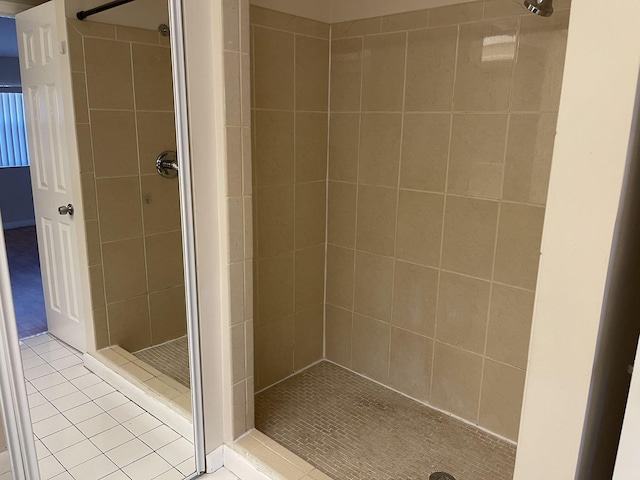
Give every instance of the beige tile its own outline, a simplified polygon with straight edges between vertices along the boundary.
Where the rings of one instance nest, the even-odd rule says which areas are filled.
[[[295,78],[296,109],[311,111],[327,111],[328,107],[329,71],[329,41],[302,36],[296,36],[295,41]]]
[[[245,318],[244,305],[245,307],[245,290],[244,265],[240,262],[229,264],[229,297],[230,321],[231,325],[243,322]]]
[[[85,74],[74,72],[71,75],[72,81],[75,122],[78,123],[89,123],[89,117],[87,99],[87,90]]]
[[[454,274],[441,272],[437,314],[436,340],[479,354],[483,354],[484,350],[489,307],[490,291],[490,283],[488,282]]]
[[[255,264],[253,260],[244,262],[244,280],[245,284],[244,291],[244,308],[245,320],[253,319],[254,315],[254,281],[253,281],[256,270]]]
[[[370,254],[358,251],[356,255],[354,311],[361,314],[387,323],[391,321],[393,280],[393,272],[394,264],[393,259]]]
[[[507,115],[499,114],[455,114],[453,118],[453,122],[447,192],[456,194],[499,199],[501,195],[503,166],[507,128]]]
[[[507,153],[505,163],[503,198],[506,200],[543,205],[546,203],[552,156],[556,132],[557,114],[523,114],[521,115],[512,115],[510,120]]]
[[[491,358],[522,369],[526,368],[528,354],[534,302],[534,293],[497,284],[493,286],[487,340],[486,355]]]
[[[449,111],[452,105],[455,69],[456,63],[457,27],[444,27],[412,32],[408,33],[407,71],[405,99],[405,111]],[[428,83],[425,78],[429,79]]]
[[[239,4],[239,0],[223,0],[222,4],[223,26],[224,50],[239,51],[240,47],[240,31]]]
[[[398,182],[402,123],[402,114],[370,113],[362,115],[358,179],[359,183],[370,185],[396,187]]]
[[[252,197],[246,195],[243,199],[243,209],[244,231],[244,259],[251,259],[254,257],[253,238],[254,223],[253,216],[253,212]]]
[[[142,217],[140,199],[140,187],[138,177],[118,177],[114,178],[103,178],[96,181],[101,242],[107,242],[142,236]]]
[[[256,326],[256,377],[257,381],[256,386],[258,390],[266,387],[292,374],[294,370],[293,359],[294,349],[294,325],[293,316],[288,316],[264,326]]]
[[[536,285],[545,208],[513,204],[503,204],[501,209],[496,254],[494,279],[502,283],[529,289],[534,289]]]
[[[89,220],[85,222],[85,225],[88,260],[88,265],[97,265],[101,264],[101,253],[100,234],[97,220]]]
[[[297,112],[295,116],[295,179],[297,183],[310,181],[325,180],[327,176],[327,139],[328,119],[326,114],[320,113],[315,113]]]
[[[106,309],[104,308],[93,311],[93,319],[95,338],[95,346],[97,350],[108,347],[110,342],[109,336],[107,316]]]
[[[148,304],[148,297],[147,294],[124,301],[107,305],[107,312],[111,345],[118,345],[127,351],[134,352],[147,347],[151,346],[150,324],[150,320]]]
[[[180,230],[181,226],[180,207],[178,179],[174,178],[170,179],[164,178],[156,174],[157,175],[145,175],[141,177],[142,191],[142,198],[143,216],[145,233],[146,235]]]
[[[252,130],[249,128],[242,128],[242,159],[243,163],[242,167],[243,171],[243,195],[252,195],[253,191],[253,184],[254,178],[252,160]]]
[[[350,111],[359,111],[360,107],[361,78],[362,68],[362,44],[363,42],[361,38],[353,38],[355,39],[336,40],[332,40],[331,47],[331,66],[330,83],[331,87],[330,100],[331,112]],[[334,24],[332,28],[334,35],[336,29]]]
[[[280,319],[293,313],[294,289],[294,256],[291,252],[277,257],[263,258],[258,260],[258,314],[256,318],[256,328]]]
[[[424,337],[392,326],[391,334],[389,381],[390,386],[416,399],[424,401],[428,401],[431,376],[431,368],[433,352],[433,341]]]
[[[426,28],[428,24],[429,10],[421,10],[384,16],[381,18],[381,32],[388,32],[410,30]]]
[[[357,249],[377,254],[390,256],[394,255],[397,201],[397,190],[379,187],[360,186],[358,190],[357,223],[356,243]]]
[[[245,224],[243,216],[244,211],[243,201],[243,197],[232,197],[227,200],[228,217],[229,259],[230,262],[238,262],[244,260],[244,242]]]
[[[472,3],[468,3],[442,7],[431,9],[430,13],[429,24],[430,27],[477,21],[481,20],[483,12],[483,2],[474,2]]]
[[[355,245],[355,225],[356,203],[356,193],[357,189],[356,185],[334,182],[329,182],[328,216],[327,220],[328,232],[328,242],[332,244],[353,248]]]
[[[242,54],[240,57],[240,92],[241,114],[241,122],[242,126],[247,127],[251,126],[251,103],[252,99],[251,88],[251,57],[247,54]]]
[[[381,17],[375,17],[373,18],[367,18],[331,24],[331,29],[332,39],[337,39],[343,37],[350,37],[376,34],[381,32]]]
[[[390,325],[358,314],[354,314],[353,326],[352,349],[352,367],[355,371],[363,374],[373,379],[384,383],[388,381],[389,357],[390,331]]]
[[[246,378],[245,353],[245,334],[244,323],[230,327],[231,347],[232,379],[232,383],[234,384]]]
[[[524,15],[528,13],[522,2],[514,0],[485,0],[484,17],[485,19],[489,19],[520,15]]]
[[[344,308],[349,309],[353,308],[354,266],[355,256],[354,251],[349,249],[328,245],[327,248],[327,283],[326,287],[327,291],[326,298],[327,303]]]
[[[505,111],[509,106],[509,99],[511,91],[513,64],[515,60],[517,18],[509,18],[465,25],[460,27],[454,106],[456,111]]]
[[[253,156],[256,167],[257,181],[259,186],[288,183],[292,183],[294,179],[294,116],[292,112],[269,111],[256,111],[255,116],[255,134],[256,148]]]
[[[105,295],[103,273],[101,265],[90,266],[89,269],[91,293],[92,309],[95,310],[102,309],[106,306],[105,299]]]
[[[93,153],[92,138],[90,126],[89,124],[76,124],[76,134],[78,150],[78,155],[81,173],[94,172]]]
[[[363,46],[362,111],[402,111],[405,65],[406,33],[392,33],[365,37]]]
[[[128,43],[92,38],[85,38],[84,42],[89,104],[90,108],[125,109],[133,109],[133,85],[130,48]]]
[[[263,187],[258,190],[258,223],[259,245],[258,251],[260,256],[271,256],[292,250],[294,245],[294,189],[292,185],[278,186]]]
[[[257,27],[254,27],[254,78],[259,79],[255,84],[255,107],[260,108],[292,109],[294,104],[294,34]]]
[[[127,26],[116,25],[116,39],[118,40],[131,42],[142,43],[157,45],[159,44],[159,34],[157,30],[153,30],[140,28],[126,27]]]
[[[309,309],[302,311],[296,313],[294,317],[294,367],[296,371],[301,369],[319,360],[323,357],[324,334],[323,305],[319,304]]]
[[[246,357],[245,361],[247,373],[248,376],[254,376],[254,330],[253,321],[249,321],[244,323],[245,329],[245,351]]]
[[[325,242],[326,212],[326,183],[325,181],[311,183],[299,184],[295,186],[295,243],[296,249],[304,248]]]
[[[525,379],[525,371],[487,360],[485,364],[479,418],[479,425],[507,438],[513,441],[517,441],[519,428]]]
[[[521,21],[519,51],[515,74],[515,85],[513,99],[513,111],[557,111],[559,103],[562,83],[568,31],[569,11],[559,11],[549,18],[543,18],[532,15],[522,17]],[[550,20],[543,23],[539,20]]]
[[[233,403],[233,430],[234,438],[238,438],[246,432],[246,387],[245,382],[242,382],[232,387]]]
[[[483,360],[481,356],[450,346],[435,341],[435,349],[431,389],[431,402],[434,406],[473,422],[476,421],[481,388],[482,366]]]
[[[133,112],[121,111],[101,111],[91,110],[91,122],[95,170],[96,178],[132,175],[138,175],[137,145],[135,116]]]
[[[325,254],[325,246],[322,244],[317,246],[301,250],[295,252],[295,291],[294,300],[295,312],[299,312],[306,309],[323,303],[324,297],[324,276]]]
[[[149,291],[152,292],[183,284],[184,282],[182,252],[182,240],[181,231],[169,233],[147,236],[145,238],[147,262],[147,280]]]
[[[352,319],[353,315],[351,311],[346,310],[327,304],[326,307],[326,358],[343,366],[349,368],[351,367]]]
[[[401,190],[399,191],[395,257],[399,259],[423,265],[438,267],[440,258],[442,227],[444,208],[444,195]]]
[[[444,232],[442,256],[442,268],[465,274],[487,279],[491,278],[494,248],[496,235],[498,214],[498,203],[490,201],[449,196],[446,203]]]
[[[81,176],[81,186],[85,221],[97,219],[97,203],[95,179],[93,173],[83,173]]]
[[[332,113],[330,119],[329,152],[329,179],[342,181],[353,182],[357,182],[357,172],[360,122],[360,117],[358,114],[340,113]]]
[[[69,59],[72,72],[85,72],[83,42],[82,37],[76,29],[71,27],[67,29],[67,35],[69,47]]]
[[[143,45],[133,43],[132,47],[135,99],[137,109],[143,110],[170,111],[174,110],[173,99],[173,90],[170,49],[162,46]]]
[[[111,303],[145,294],[147,292],[146,275],[143,240],[142,238],[133,239],[103,244],[103,262],[106,298],[107,303]]]
[[[240,57],[237,52],[224,52],[224,63],[225,85],[224,91],[225,97],[225,115],[226,119],[225,124],[228,126],[240,126],[242,123],[241,119],[242,115],[241,84]]]
[[[149,297],[150,307],[151,329],[152,341],[155,345],[184,336],[187,332],[187,328],[184,285],[181,285],[176,287],[156,292],[150,293]]]
[[[329,36],[329,25],[321,22],[317,22],[306,18],[300,17],[269,9],[250,5],[250,14],[251,24],[265,26],[306,35],[319,37],[327,39]]]
[[[115,39],[115,25],[113,25],[85,20],[81,21],[74,18],[70,18],[66,21],[83,36],[94,37],[109,39]]]
[[[250,23],[250,6],[248,0],[240,0],[240,48],[242,53],[248,54],[250,51],[250,47],[251,41],[250,34],[251,30]]]
[[[451,114],[411,114],[404,116],[400,174],[400,187],[405,188],[438,192],[444,192],[447,172],[447,164],[449,153],[449,141],[451,126]]]
[[[157,175],[155,164],[158,156],[165,151],[176,151],[176,139],[174,114],[171,112],[141,112],[136,112],[138,139],[138,147],[140,170],[141,174],[152,174]]]
[[[402,262],[395,261],[392,325],[432,338],[434,334],[438,288],[438,270]]]

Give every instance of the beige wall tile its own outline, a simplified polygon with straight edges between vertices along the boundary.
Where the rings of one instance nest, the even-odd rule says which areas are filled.
[[[352,319],[353,312],[326,304],[326,358],[339,364],[347,368],[351,368]]]
[[[223,0],[222,5],[223,23],[224,50],[239,51],[240,47],[240,23],[239,10],[240,6],[238,0]]]
[[[76,124],[76,135],[78,147],[78,155],[81,173],[94,172],[93,151],[91,130],[89,124]]]
[[[544,208],[513,204],[503,204],[501,208],[496,254],[494,280],[511,285],[533,290],[536,284],[540,252],[540,248],[544,215]]]
[[[256,337],[256,389],[262,389],[292,374],[294,370],[293,359],[294,325],[293,316],[288,316],[279,320],[264,326],[257,326],[255,331]]]
[[[336,182],[329,182],[328,190],[329,194],[328,205],[328,216],[327,220],[328,232],[328,242],[332,244],[353,248],[355,245],[355,226],[356,204],[356,193],[357,189],[356,185]]]
[[[426,28],[428,24],[429,10],[421,10],[416,11],[383,16],[381,20],[381,32],[387,32],[400,31]]]
[[[356,255],[354,311],[361,314],[387,323],[391,321],[393,280],[393,272],[394,264],[393,259],[370,254],[358,251]]]
[[[141,110],[170,111],[174,110],[173,101],[173,86],[172,81],[170,49],[162,46],[143,45],[134,43],[132,46],[134,81],[136,107]]]
[[[381,29],[381,17],[375,17],[373,18],[369,18],[343,22],[331,24],[331,28],[332,38],[350,37],[357,36],[370,35],[380,33]]]
[[[240,323],[244,321],[246,317],[245,310],[246,297],[245,288],[245,279],[244,264],[239,262],[229,264],[229,285],[230,291],[229,295],[230,309],[230,322],[232,325]]]
[[[83,36],[95,37],[109,39],[115,39],[115,25],[89,21],[85,20],[81,21],[74,18],[70,18],[66,21]]]
[[[93,173],[83,173],[81,176],[81,186],[85,220],[93,220],[97,219],[97,203],[95,179]]]
[[[95,345],[97,350],[104,348],[110,345],[107,316],[106,308],[102,308],[93,311],[93,319],[95,338]]]
[[[350,182],[356,182],[357,178],[360,118],[359,114],[352,114],[332,113],[330,119],[329,152],[329,179]]]
[[[147,347],[151,346],[150,321],[148,302],[148,297],[146,294],[121,302],[109,304],[107,307],[107,312],[109,325],[110,341],[110,345],[117,345],[130,352],[134,352]]]
[[[246,411],[247,407],[246,386],[246,382],[242,381],[232,387],[233,403],[233,431],[234,439],[243,435],[247,430],[246,423],[247,425]]]
[[[243,195],[252,195],[253,191],[253,184],[254,178],[252,160],[253,162],[252,153],[252,130],[249,128],[242,128],[242,159],[243,163],[242,167],[243,171]]]
[[[325,180],[327,176],[327,139],[328,119],[326,114],[320,113],[315,113],[297,112],[295,116],[295,179],[297,183],[301,182]]]
[[[96,180],[97,195],[101,241],[106,242],[142,236],[142,217],[140,199],[140,186],[138,177],[117,177],[115,178],[102,178]]]
[[[535,293],[500,285],[494,284],[492,294],[486,351],[487,356],[496,360],[522,369],[526,368],[533,312],[534,298]]]
[[[436,340],[479,354],[484,354],[485,341],[489,308],[490,292],[490,283],[459,275],[441,272],[437,314]]]
[[[352,349],[352,367],[355,371],[363,374],[377,381],[388,382],[389,357],[390,325],[358,314],[354,314],[353,326]]]
[[[503,111],[508,109],[511,90],[513,65],[515,57],[517,19],[512,18],[465,25],[460,27],[454,107],[458,111]],[[485,38],[501,39],[499,41],[486,43]]]
[[[331,46],[330,103],[331,112],[350,111],[359,111],[360,107],[361,78],[362,68],[362,46],[363,40],[360,38],[337,40],[332,40]],[[335,25],[331,28],[335,36],[336,29]]]
[[[250,24],[250,9],[249,0],[240,0],[240,48],[242,53],[248,54],[250,51],[250,46],[251,40],[250,33],[251,29]]]
[[[245,353],[245,328],[244,323],[230,327],[231,347],[232,381],[232,383],[236,383],[246,378]]]
[[[241,83],[240,56],[237,52],[224,52],[225,93],[225,115],[226,119],[225,124],[228,126],[240,126],[242,123]]]
[[[429,24],[430,27],[477,21],[482,19],[483,9],[483,2],[474,2],[431,9],[430,13]]]
[[[406,33],[393,33],[365,37],[363,46],[362,111],[401,111],[402,107],[404,83],[406,39]]]
[[[296,371],[306,367],[319,360],[323,357],[324,334],[323,305],[319,304],[309,309],[302,311],[296,313],[294,317],[294,368]]]
[[[479,425],[516,442],[518,435],[525,379],[525,371],[517,369],[488,360],[485,362],[479,418]]]
[[[251,4],[251,24],[266,26],[278,29],[327,39],[329,36],[329,25],[321,22],[317,22],[309,19],[292,15],[269,9],[258,7]]]
[[[486,0],[484,10],[484,19],[491,19],[512,16],[523,15],[528,13],[522,2],[511,0]]]
[[[96,178],[132,175],[138,175],[137,142],[135,116],[133,112],[119,111],[101,111],[91,110],[91,121],[95,170]]]
[[[311,111],[327,111],[328,107],[329,75],[329,41],[302,36],[295,36],[295,81],[296,109]]]
[[[258,259],[258,314],[256,318],[256,326],[260,327],[280,319],[293,313],[294,287],[294,256],[292,252],[274,257]]]
[[[400,174],[400,187],[405,188],[438,192],[444,192],[446,179],[449,150],[449,141],[451,126],[451,114],[411,114],[404,116]]]
[[[229,233],[228,235],[229,241],[229,262],[238,262],[244,260],[244,242],[245,224],[243,216],[244,212],[243,197],[232,197],[227,199]]]
[[[444,195],[401,190],[399,191],[395,257],[399,259],[423,265],[438,267],[440,258],[444,204]]]
[[[294,179],[294,116],[292,112],[259,111],[255,113],[255,129],[256,147],[253,157],[256,165],[257,181],[259,186],[288,183],[292,183]]]
[[[147,290],[143,238],[132,239],[103,244],[103,262],[106,298],[108,304],[145,294]]]
[[[155,235],[145,237],[147,264],[147,280],[149,291],[152,292],[183,284],[184,282],[182,252],[182,240],[181,231]]]
[[[241,110],[241,125],[248,128],[251,124],[251,77],[251,57],[247,54],[242,54],[240,57],[240,72],[241,92],[240,96]]]
[[[254,224],[253,221],[253,212],[252,197],[246,195],[243,199],[243,209],[244,231],[244,259],[250,259],[254,258],[253,237]]]
[[[97,220],[89,220],[85,222],[86,236],[87,249],[88,261],[88,265],[100,265],[102,260],[101,253],[100,233]]]
[[[260,256],[271,256],[293,250],[294,242],[294,190],[293,185],[263,187],[258,190],[258,221],[259,243],[258,252]]]
[[[448,180],[448,192],[456,194],[499,199],[501,195],[505,147],[508,115],[496,114],[455,114],[453,118],[450,158]]]
[[[157,175],[145,175],[141,177],[142,191],[142,203],[145,234],[149,234],[164,233],[181,229],[181,223],[179,197],[179,188],[177,178],[170,179],[164,178],[156,174]]]
[[[305,248],[310,246],[324,243],[325,239],[326,215],[326,181],[300,184],[295,186],[295,243],[296,249]]]
[[[105,295],[103,273],[101,265],[97,265],[89,267],[90,281],[91,292],[92,308],[93,310],[104,309],[106,304],[105,299]],[[105,320],[106,318],[106,311],[105,313]]]
[[[89,122],[86,79],[85,74],[74,72],[71,75],[72,81],[73,95],[74,111],[76,123],[85,123]]]
[[[397,190],[379,187],[359,186],[358,191],[357,224],[356,245],[359,250],[390,256],[394,254],[397,201]]]
[[[295,313],[323,303],[324,297],[324,277],[325,255],[325,248],[323,244],[295,252],[295,278],[294,301]]]
[[[349,249],[328,245],[327,248],[327,277],[326,286],[327,290],[326,299],[327,303],[347,309],[352,309],[353,305],[355,252]]]
[[[456,63],[457,27],[445,27],[439,28],[409,32],[408,41],[405,105],[405,111],[449,111],[452,105],[455,69]],[[426,77],[430,81],[425,81]]]
[[[138,140],[138,147],[140,170],[141,174],[152,174],[157,175],[155,164],[158,156],[165,151],[176,151],[175,125],[174,114],[171,112],[141,112],[136,112]]]
[[[431,390],[431,403],[436,407],[452,413],[472,422],[476,421],[481,386],[482,366],[483,360],[481,356],[437,342],[435,342],[435,349]]]
[[[160,36],[158,30],[153,30],[116,25],[116,38],[117,40],[158,45]]]
[[[498,215],[498,203],[484,200],[448,196],[446,205],[442,258],[442,268],[490,280],[491,276]]]
[[[370,185],[397,187],[399,168],[402,116],[398,114],[386,114],[370,113],[362,115],[360,146],[358,182]]]
[[[510,120],[508,144],[505,166],[503,196],[505,200],[544,205],[546,202],[552,157],[556,131],[557,114],[523,114],[521,115],[512,115]]]
[[[69,59],[72,72],[85,72],[83,40],[79,32],[68,22],[67,35],[69,47]]]
[[[245,331],[245,348],[246,358],[245,362],[246,368],[246,372],[247,376],[254,376],[254,330],[253,321],[248,321],[244,323]]]
[[[431,376],[431,368],[433,352],[433,341],[422,336],[392,326],[391,333],[389,383],[392,387],[416,399],[424,401],[428,401]]]
[[[261,81],[254,83],[255,93],[255,107],[260,108],[292,109],[294,104],[294,34],[257,27],[254,27],[254,76]]]
[[[438,287],[438,270],[402,262],[395,261],[392,324],[406,330],[433,338],[434,333]]]
[[[155,345],[184,336],[187,332],[187,326],[185,300],[185,292],[183,284],[169,289],[151,293],[149,294],[151,326],[151,333],[152,343]]]
[[[89,105],[92,108],[133,109],[133,85],[130,47],[128,43],[94,38],[85,38],[84,43]]]
[[[244,310],[245,320],[254,319],[254,306],[255,302],[254,297],[254,276],[257,269],[256,269],[254,261],[244,261],[244,280],[245,284],[244,291]]]

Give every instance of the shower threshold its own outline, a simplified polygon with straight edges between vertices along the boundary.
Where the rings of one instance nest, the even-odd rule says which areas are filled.
[[[475,427],[415,401],[332,363],[324,361],[257,394],[255,400],[257,429],[334,479],[362,479],[391,480],[427,478],[434,472],[448,472],[458,480],[508,480],[513,478],[516,446]]]

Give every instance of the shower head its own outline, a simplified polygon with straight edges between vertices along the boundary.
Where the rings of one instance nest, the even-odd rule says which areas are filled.
[[[524,0],[524,4],[527,9],[531,12],[537,15],[545,17],[550,17],[553,13],[553,0]]]

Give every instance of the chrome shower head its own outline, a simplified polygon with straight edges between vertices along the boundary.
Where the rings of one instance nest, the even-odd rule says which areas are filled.
[[[553,0],[524,0],[524,4],[527,9],[531,12],[537,15],[545,17],[550,17],[553,13]]]

